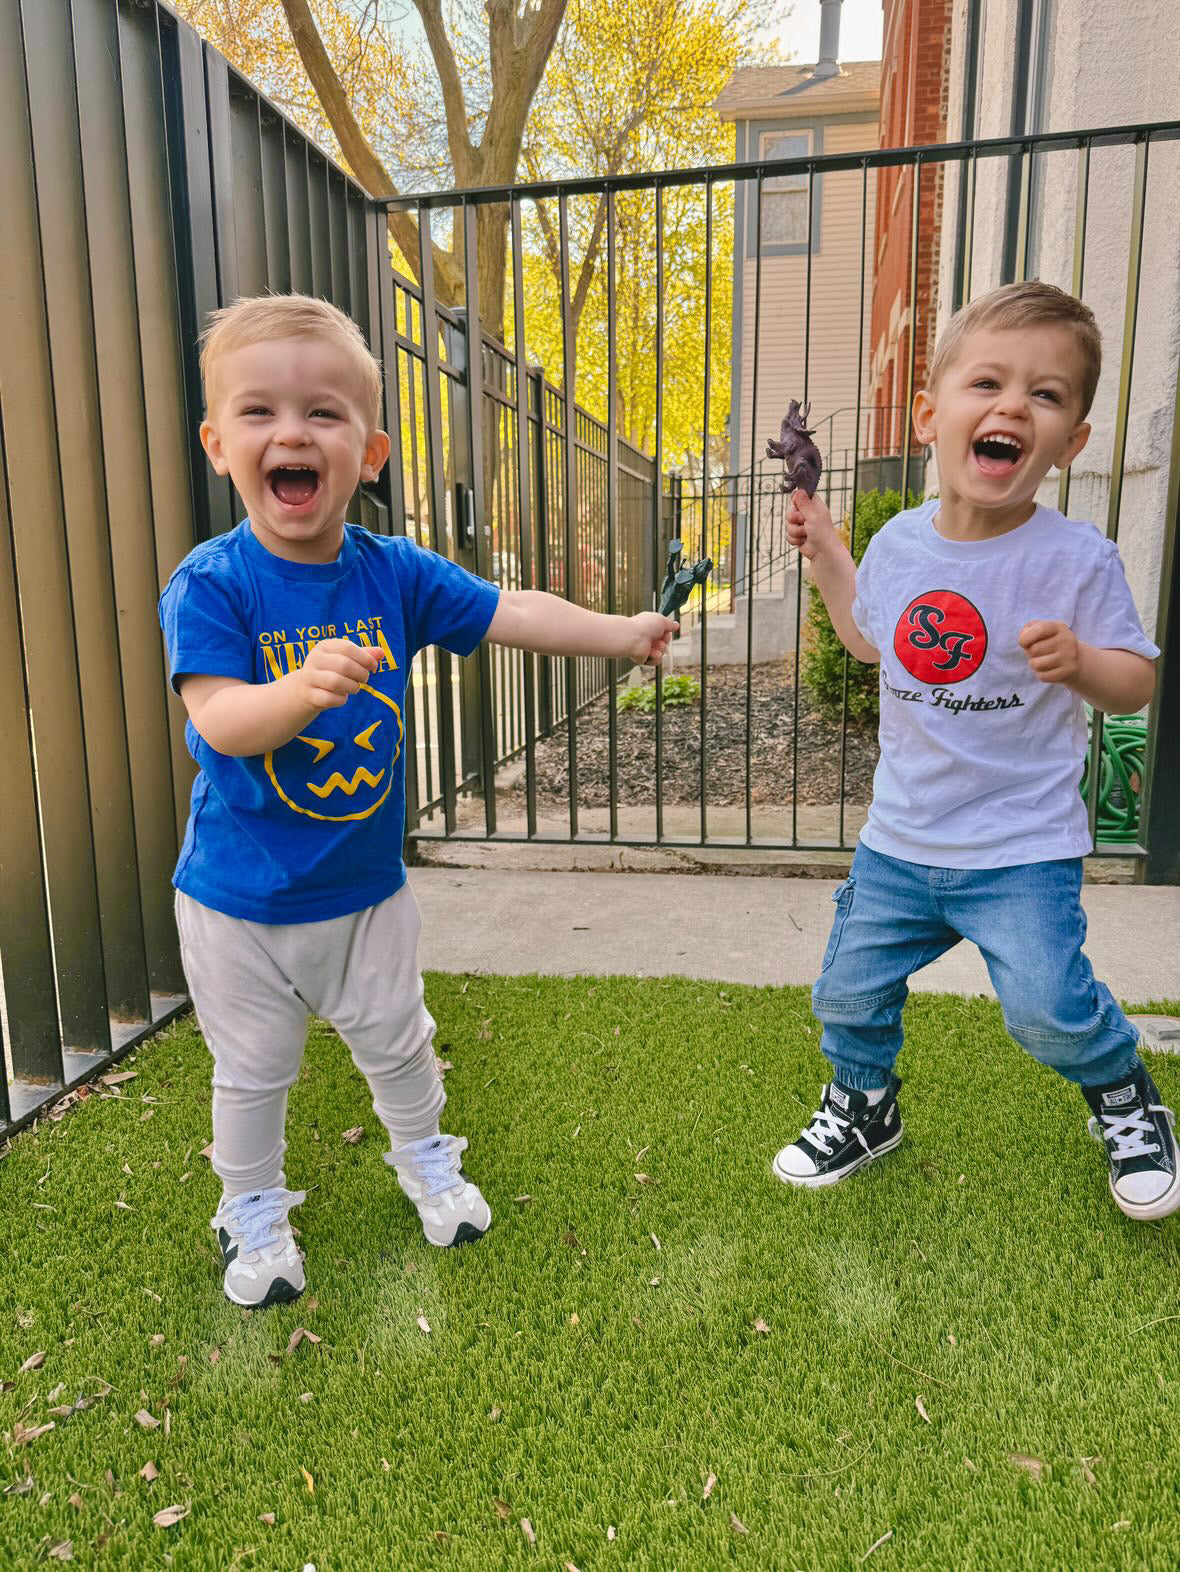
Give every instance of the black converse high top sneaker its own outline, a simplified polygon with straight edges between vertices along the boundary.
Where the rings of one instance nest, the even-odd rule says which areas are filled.
[[[807,1187],[820,1187],[837,1183],[867,1163],[898,1146],[904,1134],[896,1096],[903,1082],[895,1074],[880,1099],[871,1105],[865,1093],[845,1086],[834,1080],[824,1087],[819,1111],[797,1141],[777,1153],[772,1165],[775,1176],[785,1183]]]
[[[1090,1134],[1105,1144],[1110,1169],[1109,1182],[1114,1201],[1127,1216],[1140,1220],[1155,1220],[1180,1210],[1180,1174],[1178,1170],[1173,1111],[1164,1104],[1145,1066],[1140,1062],[1130,1074],[1106,1086],[1081,1088],[1094,1116],[1089,1121]]]

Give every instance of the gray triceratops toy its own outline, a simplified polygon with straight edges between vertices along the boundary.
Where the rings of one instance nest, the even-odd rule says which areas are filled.
[[[812,439],[814,432],[806,427],[805,423],[810,411],[810,403],[801,411],[799,400],[791,400],[781,426],[779,440],[768,439],[766,456],[781,458],[784,464],[783,491],[789,494],[800,488],[810,497],[814,496],[822,470],[822,458]]]
[[[682,567],[683,543],[677,538],[669,542],[666,574],[661,590],[659,609],[660,615],[673,616],[679,621],[680,611],[696,585],[704,585],[713,565],[711,559],[705,558],[690,567]]]

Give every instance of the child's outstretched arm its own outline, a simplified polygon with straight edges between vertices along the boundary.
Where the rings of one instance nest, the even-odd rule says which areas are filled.
[[[863,636],[852,619],[852,608],[856,595],[856,563],[836,528],[826,505],[817,497],[810,497],[800,488],[792,494],[786,517],[788,542],[810,561],[813,580],[824,601],[836,633],[855,659],[870,664],[880,661],[880,653]]]
[[[273,683],[253,683],[223,676],[195,674],[182,678],[179,691],[195,729],[210,746],[227,756],[258,756],[290,742],[321,710],[342,706],[373,674],[383,657],[379,648],[359,646],[346,639],[328,639],[313,645],[301,667]]]
[[[492,642],[548,655],[596,655],[659,664],[677,628],[675,620],[655,612],[642,612],[630,617],[595,613],[559,597],[540,591],[503,591],[486,635]]]

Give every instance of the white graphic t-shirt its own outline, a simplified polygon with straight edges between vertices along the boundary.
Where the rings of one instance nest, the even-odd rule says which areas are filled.
[[[880,652],[880,755],[869,818],[860,838],[874,851],[912,862],[945,867],[990,868],[1085,855],[1093,848],[1079,787],[1088,739],[1083,700],[1062,684],[1044,683],[1032,672],[1017,636],[1034,620],[1064,621],[1084,643],[1156,657],[1160,653],[1143,632],[1115,545],[1092,524],[1069,521],[1060,512],[1040,505],[1026,524],[989,541],[958,542],[942,538],[933,524],[940,505],[936,497],[891,519],[870,543],[858,571],[852,615],[858,629]]]

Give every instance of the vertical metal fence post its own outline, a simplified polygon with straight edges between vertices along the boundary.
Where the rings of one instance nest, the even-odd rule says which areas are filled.
[[[867,245],[867,210],[868,166],[867,161],[862,164],[861,221],[860,232],[860,290],[857,320],[857,387],[852,470],[849,549],[855,559],[860,443],[860,426],[863,389],[864,355],[863,351],[865,288],[868,258]],[[845,646],[842,653],[842,680],[838,843],[842,849],[846,844],[846,826],[845,822],[849,676],[851,656]]]
[[[568,197],[563,193],[560,198],[560,251],[563,370],[564,588],[566,599],[574,600],[576,556],[575,543],[579,513],[575,446],[576,424],[576,347],[572,316],[569,257]],[[568,744],[568,808],[571,839],[578,839],[577,678],[577,660],[568,656],[565,661],[566,717]]]
[[[435,294],[433,246],[430,224],[430,207],[419,202],[417,212],[419,235],[419,258],[422,301],[422,332],[425,367],[425,394],[427,426],[429,511],[433,550],[447,557],[443,437],[438,339],[439,326]],[[457,788],[456,783],[454,718],[451,655],[440,647],[436,652],[439,763],[446,834],[452,834],[456,827]]]
[[[744,762],[745,838],[747,845],[752,843],[752,700],[754,619],[756,511],[758,494],[756,478],[757,416],[762,275],[762,205],[763,175],[759,169],[754,186],[753,218],[755,253],[755,281],[750,419],[750,502],[747,526],[748,542],[748,567],[746,577],[747,652],[745,690],[745,758]],[[744,233],[740,241],[738,265],[744,270],[746,241]]]
[[[713,180],[707,179],[705,185],[705,235],[704,358],[700,500],[701,522],[699,558],[703,559],[709,555],[708,509],[710,494],[710,417],[712,334],[712,301],[713,289],[712,262]],[[699,741],[700,844],[704,845],[708,838],[707,801],[708,792],[707,747],[708,653],[707,639],[709,586],[707,582],[700,590],[700,676]]]
[[[615,193],[609,189],[606,194],[608,381],[607,392],[607,613],[613,615],[618,611],[617,583],[618,565],[618,492],[619,484],[617,415],[618,381],[617,353],[616,224]],[[611,660],[607,662],[609,837],[612,842],[618,838],[617,684],[618,680],[618,662]]]
[[[656,606],[664,559],[663,502],[664,481],[663,474],[664,287],[663,220],[662,186],[655,187],[656,335],[654,483],[652,502],[653,559],[655,566]],[[664,837],[663,788],[663,701],[662,663],[655,668],[655,837],[658,844]]]
[[[476,573],[485,580],[490,578],[488,511],[489,500],[485,494],[483,334],[480,317],[477,238],[477,209],[467,202],[463,208],[466,303],[468,447],[471,471],[470,478],[474,519],[474,549]],[[496,696],[489,647],[485,639],[476,651],[476,683],[472,684],[473,697],[479,708],[480,771],[484,798],[485,833],[490,837],[496,832],[496,752],[493,716]]]
[[[529,393],[522,267],[522,237],[520,200],[513,199],[510,214],[513,299],[513,332],[517,475],[517,547],[519,556],[521,589],[528,591],[534,588],[532,537],[531,477],[533,448],[530,439]],[[526,797],[526,833],[531,838],[537,834],[536,771],[536,698],[535,683],[536,659],[532,651],[522,651],[523,665]]]
[[[1130,254],[1128,259],[1119,381],[1106,532],[1108,539],[1117,541],[1118,536],[1134,358],[1134,349],[1143,247],[1143,228],[1146,203],[1149,143],[1144,139],[1136,144],[1135,169],[1131,208]],[[1092,712],[1087,796],[1090,833],[1097,845],[1097,823],[1104,716],[1097,707]]]
[[[1089,141],[1083,141],[1078,151],[1076,182],[1074,249],[1071,291],[1076,297],[1081,298],[1084,278],[1090,159],[1091,148]],[[1072,468],[1068,468],[1059,475],[1058,496],[1058,508],[1063,514],[1067,512]]]

